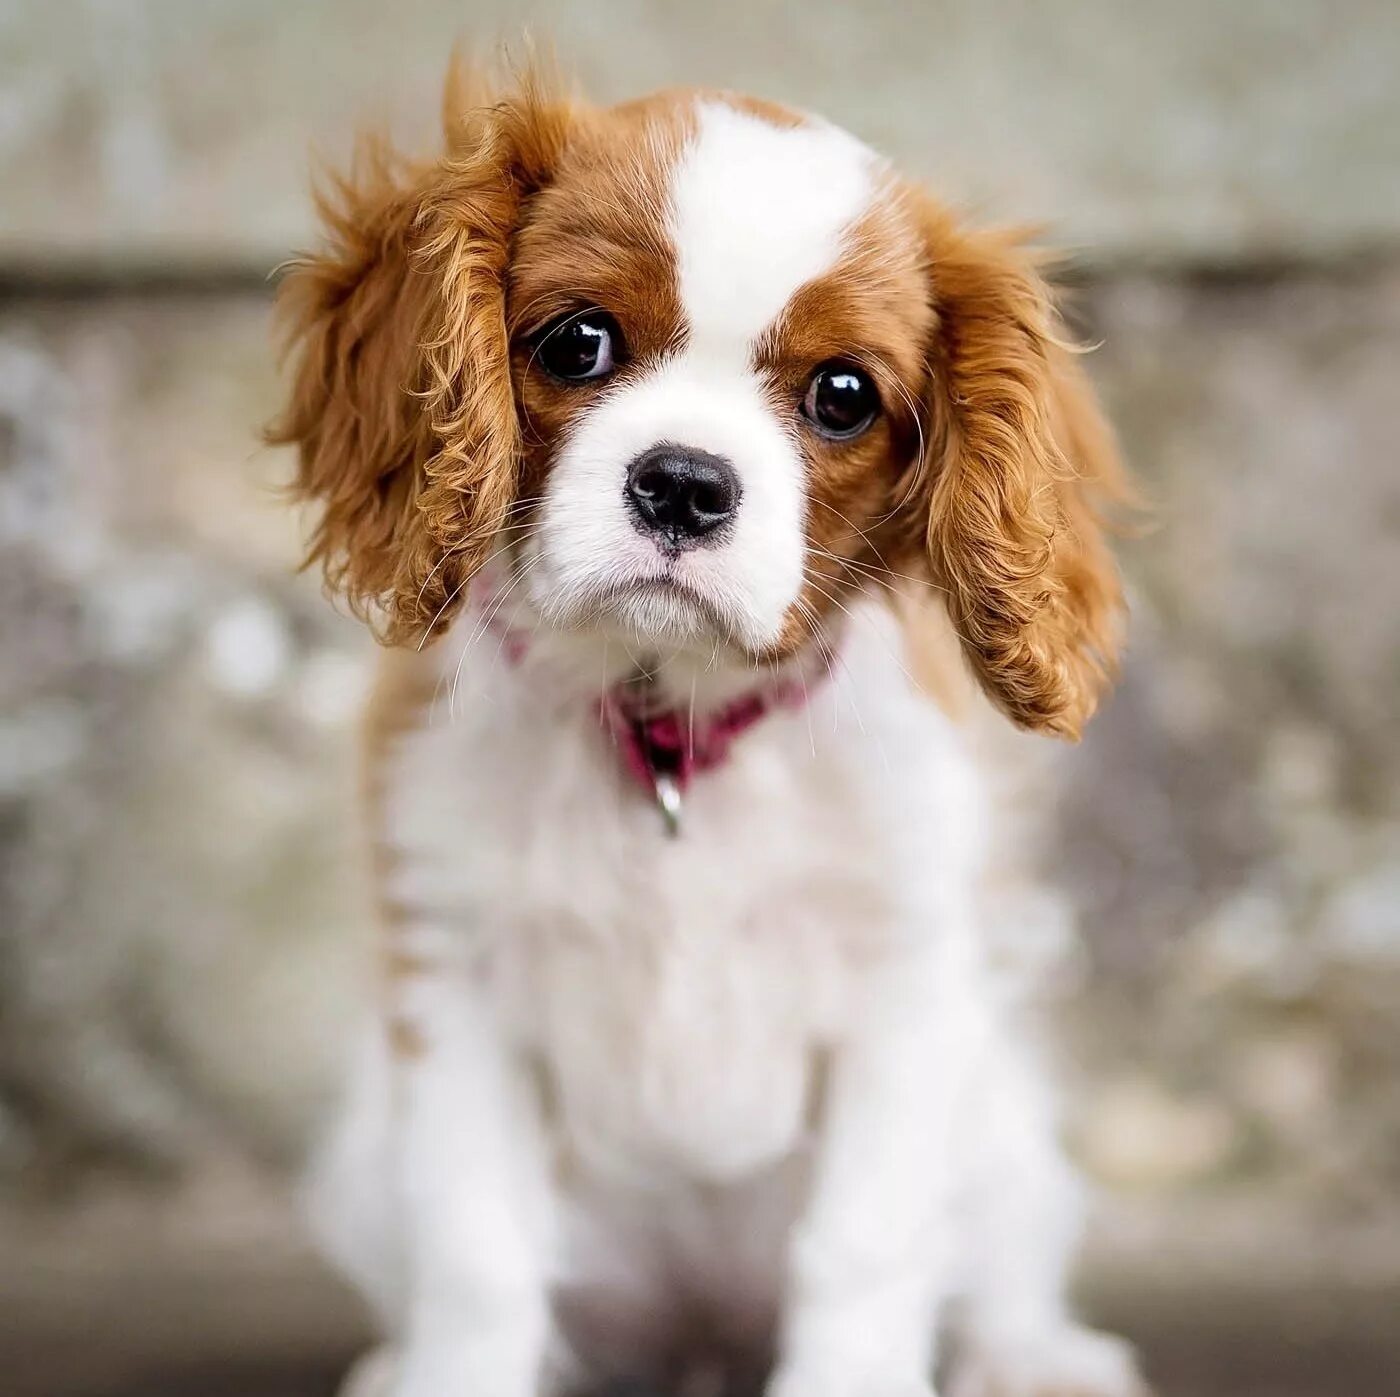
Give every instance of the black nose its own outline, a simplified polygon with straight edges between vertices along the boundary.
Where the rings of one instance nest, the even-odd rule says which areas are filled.
[[[731,465],[722,458],[691,448],[662,443],[642,454],[630,466],[627,481],[627,493],[641,528],[665,535],[675,547],[684,547],[713,532],[734,515],[740,496],[739,482]]]

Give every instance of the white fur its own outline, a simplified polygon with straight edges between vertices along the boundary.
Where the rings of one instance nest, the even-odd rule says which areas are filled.
[[[779,316],[797,289],[831,269],[840,254],[842,235],[870,204],[879,162],[870,150],[841,129],[815,120],[790,128],[777,127],[722,103],[704,103],[697,112],[697,132],[674,172],[671,193],[671,229],[677,255],[680,289],[693,351],[728,356],[735,346],[749,345]]]
[[[372,1034],[344,1114],[312,1172],[314,1216],[332,1254],[373,1300],[390,1347],[356,1374],[354,1391],[404,1397],[520,1397],[606,1376],[673,1377],[676,1355],[698,1331],[740,1377],[771,1365],[770,1397],[930,1397],[936,1322],[950,1298],[965,1298],[969,1357],[957,1393],[1031,1397],[1046,1382],[1104,1397],[1130,1392],[1133,1372],[1119,1351],[1070,1324],[1063,1306],[1064,1270],[1075,1233],[1076,1189],[1055,1148],[1045,1090],[1000,1014],[981,954],[975,900],[986,823],[980,780],[955,728],[911,688],[891,615],[876,601],[855,605],[837,669],[800,711],[776,711],[740,738],[726,764],[695,779],[674,841],[599,732],[595,699],[632,662],[610,634],[641,645],[662,689],[680,708],[754,682],[745,667],[710,663],[714,641],[772,635],[801,578],[802,472],[791,431],[762,397],[750,365],[754,341],[802,283],[830,265],[870,190],[870,157],[851,139],[820,125],[782,131],[720,106],[707,106],[673,183],[673,218],[690,339],[685,351],[634,386],[604,397],[565,446],[521,572],[485,605],[534,632],[529,658],[512,667],[478,608],[439,649],[444,694],[433,720],[401,737],[387,765],[383,831],[391,850],[388,902],[403,911],[397,945],[422,963],[399,982],[394,1012],[422,1042],[422,1055],[392,1061],[382,1029]],[[637,600],[635,585],[660,565],[621,511],[626,462],[660,438],[728,454],[744,480],[743,517],[724,547],[687,554],[681,580],[705,601]],[[604,625],[581,637],[558,625],[602,607]]]

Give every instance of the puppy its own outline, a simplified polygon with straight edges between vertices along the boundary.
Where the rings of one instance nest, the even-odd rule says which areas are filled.
[[[273,437],[298,448],[297,492],[318,507],[309,555],[390,646],[369,730],[368,804],[382,917],[383,1013],[356,1062],[344,1108],[311,1172],[311,1211],[329,1252],[372,1302],[386,1341],[351,1386],[396,1397],[532,1397],[621,1379],[672,1387],[704,1367],[730,1388],[784,1397],[930,1397],[935,1372],[955,1397],[1125,1397],[1139,1386],[1125,1347],[1074,1323],[1063,1294],[1078,1205],[1035,1064],[1003,1020],[976,924],[985,797],[961,727],[910,678],[909,611],[944,617],[943,680],[965,668],[1014,723],[1072,739],[1090,715],[1113,662],[1121,602],[1100,518],[1123,482],[1109,436],[1031,256],[1011,237],[970,230],[851,135],[817,118],[722,92],[675,91],[601,110],[526,81],[474,100],[449,83],[444,153],[424,165],[373,153],[321,203],[330,245],[293,267],[281,290],[296,380]],[[934,1348],[952,1312],[959,1338],[951,1365]]]

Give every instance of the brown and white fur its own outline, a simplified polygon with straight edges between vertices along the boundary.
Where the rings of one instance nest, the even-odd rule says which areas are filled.
[[[1122,483],[1108,434],[1033,260],[1013,237],[968,230],[853,137],[818,119],[726,94],[676,90],[604,111],[527,82],[479,101],[449,84],[444,154],[422,165],[375,153],[323,203],[331,244],[293,268],[281,292],[296,357],[293,397],[272,435],[299,448],[298,492],[319,506],[311,557],[391,644],[371,732],[369,800],[383,917],[384,1010],[355,1065],[345,1107],[311,1171],[312,1211],[327,1248],[373,1303],[386,1344],[352,1382],[391,1397],[527,1397],[623,1377],[669,1385],[709,1358],[733,1391],[764,1384],[770,1397],[930,1397],[943,1317],[960,1318],[954,1397],[1125,1396],[1139,1387],[1125,1348],[1074,1323],[1063,1296],[1078,1207],[1037,1065],[1002,1020],[973,905],[987,816],[980,775],[958,724],[911,680],[906,613],[934,608],[986,694],[1019,725],[1075,737],[1113,661],[1121,596],[1099,517]],[[769,714],[689,791],[679,839],[622,769],[596,718],[600,694],[640,673],[677,711],[700,715],[771,676],[811,674],[814,655],[831,658],[804,706]],[[624,498],[630,462],[662,442],[724,458],[742,487],[737,509],[710,547],[676,548],[639,526]],[[561,383],[538,365],[540,327],[596,307],[619,327],[626,355],[597,381]],[[832,360],[856,366],[878,387],[878,416],[849,441],[822,436],[801,407],[816,366]]]

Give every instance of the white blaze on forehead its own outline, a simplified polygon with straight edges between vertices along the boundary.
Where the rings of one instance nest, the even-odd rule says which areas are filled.
[[[799,287],[831,270],[839,258],[843,233],[869,207],[875,188],[876,156],[852,136],[829,124],[814,122],[785,129],[716,101],[699,106],[696,131],[671,175],[670,225],[677,256],[680,296],[692,345],[749,344],[775,321]]]

